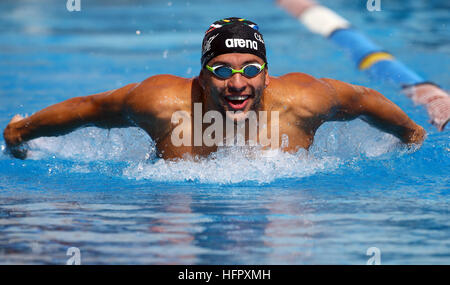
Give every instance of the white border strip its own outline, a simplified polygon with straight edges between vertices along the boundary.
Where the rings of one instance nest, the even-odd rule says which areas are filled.
[[[350,27],[350,23],[345,19],[326,7],[318,5],[313,7],[309,8],[301,14],[298,18],[308,29],[323,36],[328,37],[331,33],[337,29],[344,29]]]

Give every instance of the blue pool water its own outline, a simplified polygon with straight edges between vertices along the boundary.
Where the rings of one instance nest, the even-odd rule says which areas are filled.
[[[439,132],[429,124],[425,108],[417,107],[396,88],[388,83],[373,82],[357,70],[343,51],[319,36],[310,34],[302,25],[269,0],[229,1],[174,0],[170,1],[81,1],[83,11],[68,13],[64,1],[26,1],[0,1],[0,126],[2,131],[14,113],[26,115],[68,98],[110,90],[163,72],[191,78],[199,73],[200,43],[205,30],[215,19],[233,16],[245,17],[258,23],[266,41],[271,75],[297,71],[305,72],[318,77],[329,77],[373,88],[381,92],[397,104],[429,133],[423,147],[414,152],[403,148],[393,136],[381,133],[361,121],[327,123],[320,128],[310,153],[278,154],[272,157],[247,157],[247,149],[221,149],[214,157],[197,162],[168,162],[155,158],[153,141],[137,128],[105,130],[86,128],[62,137],[36,139],[30,143],[31,157],[23,162],[0,153],[0,264],[66,264],[68,247],[80,248],[81,264],[367,264],[367,248],[379,247],[382,264],[450,264],[449,174],[450,154],[449,131]],[[382,1],[382,11],[370,13],[365,8],[365,1],[321,1],[335,10],[421,75],[449,90],[450,45],[449,1]],[[2,151],[6,144],[1,140]]]

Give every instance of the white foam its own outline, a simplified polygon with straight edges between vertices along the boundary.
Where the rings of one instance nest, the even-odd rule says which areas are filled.
[[[105,130],[97,128],[90,127],[84,129],[78,130],[67,135],[58,137],[44,137],[33,140],[29,142],[30,150],[29,155],[29,159],[38,160],[50,156],[54,156],[60,158],[85,162],[98,161],[131,161],[149,158],[152,154],[155,155],[155,147],[153,142],[145,132],[140,129],[134,128]]]
[[[231,184],[249,181],[253,181],[259,183],[268,183],[280,178],[303,177],[311,175],[322,170],[330,170],[336,168],[339,164],[339,159],[335,157],[328,157],[317,159],[307,154],[306,151],[302,150],[294,154],[285,153],[275,150],[268,153],[255,148],[235,147],[224,147],[208,157],[197,161],[191,160],[168,161],[162,160],[158,160],[153,163],[147,162],[132,163],[123,172],[126,177],[137,179],[149,179],[155,181],[191,181],[207,183]]]
[[[99,172],[111,175],[121,175],[130,179],[159,181],[164,182],[175,182],[192,181],[204,183],[234,184],[243,182],[270,183],[278,179],[307,177],[322,172],[332,172],[343,165],[353,164],[362,159],[388,158],[393,153],[397,153],[399,140],[391,135],[380,132],[359,120],[349,122],[335,122],[325,124],[317,131],[315,141],[309,152],[302,149],[293,154],[281,152],[277,150],[269,151],[262,151],[257,147],[223,147],[208,157],[195,160],[166,161],[157,157],[154,143],[144,131],[136,128],[105,130],[94,128],[86,128],[61,137],[47,138],[40,138],[30,142],[30,158],[36,160],[52,157],[75,161],[75,165],[65,171],[78,173]],[[117,169],[115,162],[125,162],[121,168]]]

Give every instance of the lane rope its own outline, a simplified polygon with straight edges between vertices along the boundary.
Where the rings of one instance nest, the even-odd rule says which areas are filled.
[[[368,74],[373,78],[380,80],[393,82],[402,89],[402,92],[412,100],[416,105],[424,105],[430,118],[430,123],[437,127],[438,131],[443,131],[450,120],[450,98],[449,94],[434,83],[426,80],[394,57],[394,56],[377,45],[350,24],[350,22],[332,10],[312,0],[276,0],[279,5],[296,18],[312,32],[320,35],[332,41],[342,48],[349,52],[357,67]]]

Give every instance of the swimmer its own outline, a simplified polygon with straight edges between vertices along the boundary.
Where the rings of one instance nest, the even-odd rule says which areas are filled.
[[[174,144],[172,133],[174,129],[180,126],[180,121],[173,120],[173,114],[181,111],[188,116],[193,116],[195,103],[202,103],[201,112],[216,111],[234,122],[247,121],[249,112],[272,111],[278,112],[279,141],[283,151],[294,152],[301,148],[308,149],[312,144],[316,130],[326,121],[344,121],[360,118],[372,126],[397,137],[405,144],[421,145],[425,136],[425,130],[409,118],[399,107],[375,90],[342,82],[337,80],[324,78],[318,79],[303,73],[291,73],[277,77],[269,76],[264,39],[256,24],[247,20],[233,17],[214,22],[207,30],[203,39],[200,74],[194,78],[188,79],[170,75],[158,75],[150,77],[139,83],[132,83],[118,89],[88,96],[72,98],[44,109],[26,118],[15,115],[3,132],[8,151],[14,156],[23,159],[27,157],[27,149],[23,146],[27,141],[40,137],[63,135],[82,127],[91,126],[107,128],[141,127],[155,142],[159,156],[165,159],[182,158],[186,155],[195,156],[206,156],[217,150],[217,145]],[[195,136],[194,124],[185,124],[181,132],[193,141]],[[281,143],[281,136],[287,136],[289,145]],[[204,123],[200,125],[203,131],[212,124]],[[247,131],[245,139],[249,140]]]

